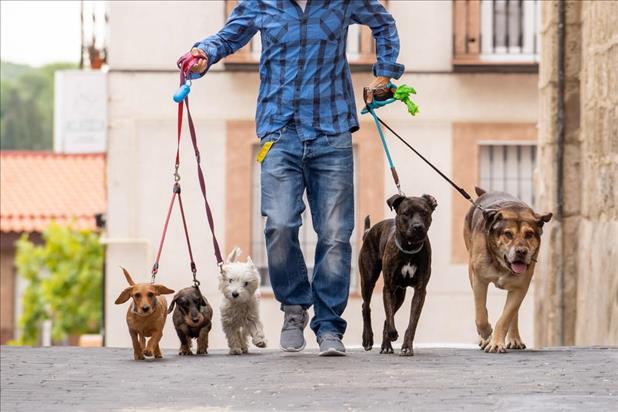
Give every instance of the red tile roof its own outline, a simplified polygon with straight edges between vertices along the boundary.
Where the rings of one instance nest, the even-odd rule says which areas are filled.
[[[63,224],[72,223],[74,227],[82,229],[95,229],[95,214],[106,212],[105,168],[106,160],[104,154],[59,154],[46,152],[3,151],[0,154],[0,232],[42,232],[52,220]]]

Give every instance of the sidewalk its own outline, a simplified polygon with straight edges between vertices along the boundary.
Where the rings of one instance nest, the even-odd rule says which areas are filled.
[[[452,349],[418,348],[413,358],[353,350],[346,358],[321,358],[313,351],[291,354],[267,350],[235,358],[217,350],[204,357],[178,357],[173,350],[165,350],[163,361],[133,362],[131,349],[99,348],[25,348],[1,347],[1,411],[6,412],[20,410],[28,411],[173,410],[346,410],[520,410],[618,410],[618,348],[560,348],[507,353],[503,355],[487,354],[475,349]]]

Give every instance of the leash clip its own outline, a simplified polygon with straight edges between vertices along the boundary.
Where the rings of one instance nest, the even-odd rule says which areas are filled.
[[[174,180],[175,182],[179,182],[180,180],[179,170],[179,166],[177,163],[175,166],[173,177],[174,175]]]

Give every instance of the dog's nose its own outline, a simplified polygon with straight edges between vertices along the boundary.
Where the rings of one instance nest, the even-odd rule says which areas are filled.
[[[192,320],[195,324],[196,323],[199,321],[199,318],[197,317],[193,317]]]
[[[524,257],[527,255],[528,251],[528,249],[526,248],[517,248],[516,247],[515,252],[518,257]]]
[[[150,307],[145,305],[143,306],[142,307],[142,311],[144,312],[148,312],[150,308]]]
[[[423,228],[424,228],[422,224],[415,224],[413,225],[412,226],[412,230],[414,233],[418,233],[422,232]]]
[[[233,292],[232,295],[235,299],[236,298],[239,296],[239,293],[237,292]]]

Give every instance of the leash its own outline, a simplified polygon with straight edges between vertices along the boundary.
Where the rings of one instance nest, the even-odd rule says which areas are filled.
[[[201,157],[197,142],[195,126],[190,112],[188,94],[190,90],[190,82],[187,78],[191,68],[200,57],[196,57],[187,53],[177,62],[180,69],[180,89],[174,96],[175,102],[182,89],[183,94],[178,102],[177,127],[177,145],[174,168],[174,181],[171,199],[168,208],[156,258],[152,268],[152,275],[151,282],[154,283],[159,267],[160,259],[173,207],[177,197],[190,261],[190,268],[193,278],[194,287],[199,290],[200,283],[197,277],[197,268],[194,260],[186,218],[182,201],[179,169],[180,165],[180,146],[184,109],[186,108],[189,132],[196,159],[198,179],[206,210],[207,219],[211,233],[214,252],[220,271],[223,261],[214,226],[214,221],[211,208],[208,201],[204,175],[201,165]]]
[[[482,211],[486,210],[473,200],[469,193],[463,188],[458,185],[442,172],[395,131],[375,113],[375,109],[382,107],[395,101],[393,97],[393,88],[395,87],[391,82],[384,88],[380,89],[382,92],[381,100],[374,100],[370,103],[367,102],[367,87],[363,95],[366,107],[360,112],[363,114],[370,113],[374,120],[386,154],[394,181],[400,195],[405,195],[401,192],[399,179],[386,142],[382,128],[382,124],[387,129],[420,158],[445,180],[463,197],[472,204],[472,206]]]

